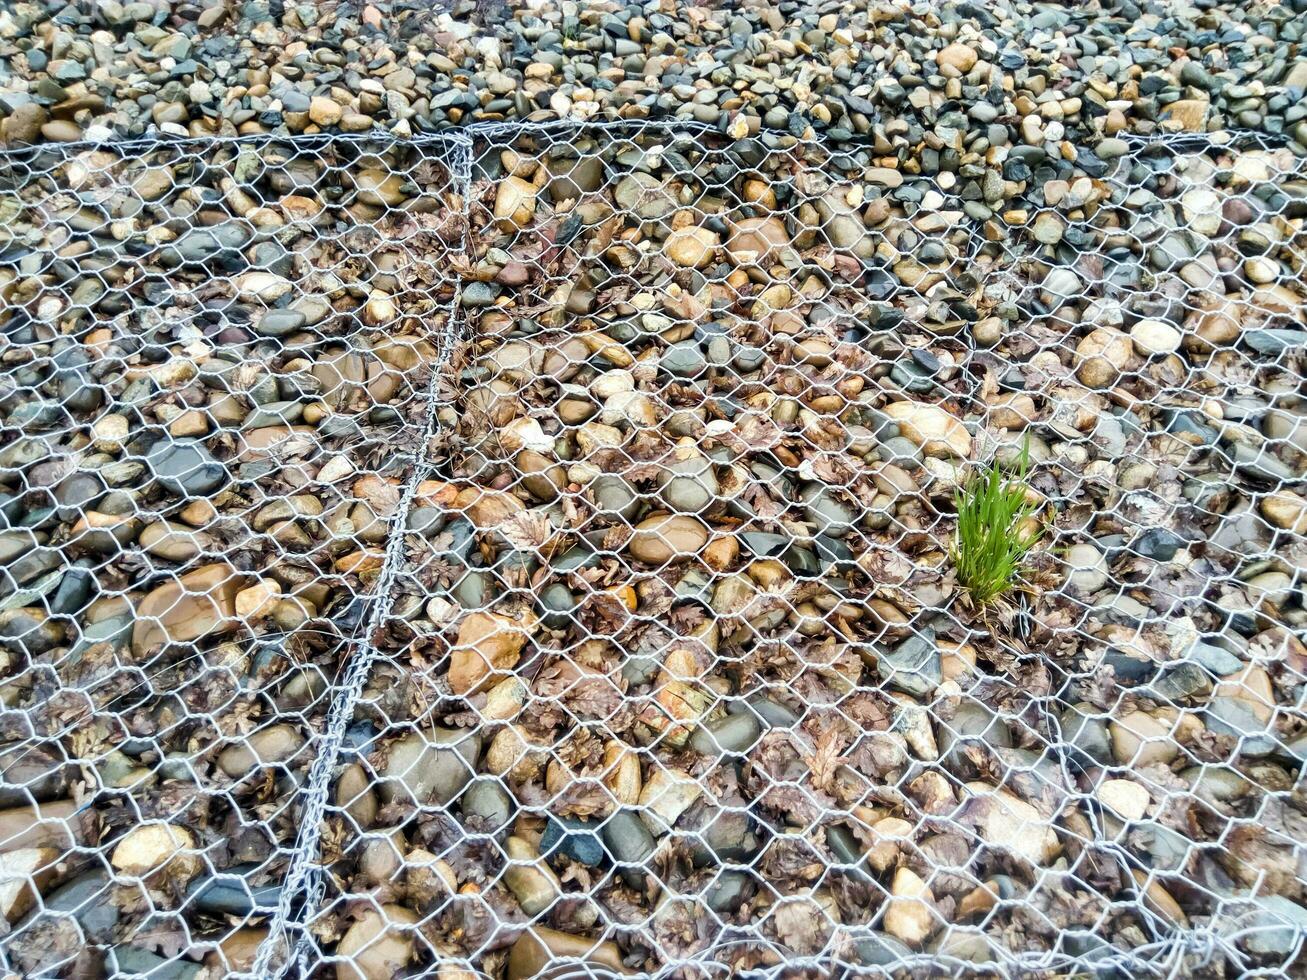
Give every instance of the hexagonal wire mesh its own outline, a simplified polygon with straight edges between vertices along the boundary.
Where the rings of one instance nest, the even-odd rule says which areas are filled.
[[[1137,143],[1099,177],[1059,181],[1055,165],[971,174],[908,175],[879,165],[873,150],[650,124],[492,127],[404,144],[335,138],[32,153],[10,159],[6,253],[6,687],[6,956],[12,969],[62,971],[75,956],[118,970],[362,976],[722,975],[738,972],[1112,969],[1160,975],[1284,970],[1302,948],[1299,777],[1304,749],[1301,579],[1307,424],[1301,423],[1304,163],[1252,140]],[[1048,531],[1026,568],[1024,589],[987,608],[970,602],[952,567],[956,490],[977,461],[1012,461],[1025,448],[1033,462],[1027,491]],[[62,833],[31,837],[33,806]],[[1016,190],[1024,210],[989,210]]]
[[[215,975],[248,966],[276,909],[303,815],[309,767],[330,758],[326,720],[380,610],[390,526],[402,508],[428,417],[430,380],[449,342],[456,285],[446,263],[427,260],[463,237],[441,160],[403,147],[266,141],[37,150],[6,157],[2,265],[5,329],[3,488],[4,781],[2,795],[4,955],[10,969],[29,975],[180,973],[179,957],[202,961]]]

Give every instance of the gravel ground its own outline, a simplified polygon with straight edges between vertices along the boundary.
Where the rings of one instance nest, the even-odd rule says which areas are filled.
[[[279,968],[325,977],[533,978],[584,960],[592,973],[896,972],[1294,974],[1306,935],[1302,777],[1307,755],[1307,392],[1307,116],[1295,7],[1082,6],[607,7],[162,6],[105,2],[90,8],[19,3],[0,12],[0,355],[0,919],[0,956],[21,975],[206,977]],[[954,493],[978,465],[1025,453],[1040,541],[1018,590],[992,608],[973,605],[953,572]]]

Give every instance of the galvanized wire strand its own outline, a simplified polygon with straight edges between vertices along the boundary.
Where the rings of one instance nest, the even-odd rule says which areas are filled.
[[[372,640],[373,633],[385,622],[393,601],[391,590],[401,562],[406,530],[417,486],[431,473],[424,454],[438,426],[437,405],[442,374],[458,337],[458,292],[453,293],[445,313],[446,328],[430,375],[417,452],[413,454],[413,470],[387,536],[386,560],[377,584],[377,599],[368,620],[362,655],[351,662],[350,671],[334,704],[309,781],[303,805],[301,835],[297,841],[281,904],[267,939],[260,948],[252,973],[255,977],[271,976],[272,958],[277,955],[298,910],[305,917],[322,903],[325,888],[318,856],[331,779],[340,754],[345,731],[375,661],[380,654]],[[469,142],[456,136],[438,141],[449,150],[441,156],[451,182],[464,194],[470,175]],[[283,977],[297,963],[307,976],[310,951],[308,936],[300,932],[294,947],[275,972]]]

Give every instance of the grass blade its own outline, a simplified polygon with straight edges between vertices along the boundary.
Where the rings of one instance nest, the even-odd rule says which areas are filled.
[[[1020,577],[1026,556],[1041,537],[1041,531],[1028,532],[1022,527],[1038,508],[1028,500],[1026,478],[1029,471],[1028,443],[1023,449],[1013,478],[1005,479],[997,459],[984,472],[975,475],[956,491],[957,525],[952,553],[959,580],[977,606],[984,606],[1008,592]]]

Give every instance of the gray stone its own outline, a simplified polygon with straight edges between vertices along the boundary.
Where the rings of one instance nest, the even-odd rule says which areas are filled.
[[[191,440],[176,440],[164,439],[153,447],[146,458],[147,465],[159,483],[175,495],[181,497],[204,496],[220,488],[228,479],[227,472],[221,463],[217,462],[201,443]]]
[[[706,369],[707,361],[697,341],[684,341],[671,345],[663,354],[660,362],[663,369],[677,376],[686,377],[696,376]]]
[[[671,510],[686,513],[699,513],[715,502],[720,486],[710,461],[697,453],[689,459],[675,459],[665,464],[660,476],[662,484],[659,495]]]
[[[566,628],[572,620],[578,603],[570,590],[565,584],[555,582],[546,587],[540,594],[540,603],[546,613],[541,618],[547,626],[556,629]]]
[[[425,805],[443,806],[453,800],[472,778],[472,771],[480,749],[480,735],[464,730],[424,728],[421,732],[408,735],[385,746],[385,764],[379,769],[380,780],[375,788],[383,803],[399,801]]]
[[[839,864],[851,866],[840,870],[854,881],[867,882],[871,880],[865,861],[865,849],[852,832],[841,826],[828,826],[826,830],[826,843]]]
[[[1061,738],[1073,748],[1067,754],[1072,762],[1083,767],[1094,765],[1112,765],[1113,759],[1108,722],[1091,705],[1080,703],[1063,709],[1060,718]]]
[[[859,938],[854,941],[854,948],[858,960],[862,965],[872,967],[896,967],[913,956],[913,951],[901,941],[885,933],[876,933],[865,938]]]
[[[160,259],[165,265],[179,265],[188,264],[201,265],[213,263],[231,270],[244,264],[239,251],[252,240],[253,233],[245,224],[236,222],[227,222],[221,224],[192,229],[186,232],[175,241],[161,250]]]
[[[636,811],[624,808],[614,813],[605,823],[601,832],[602,841],[612,861],[620,866],[628,866],[623,869],[623,876],[631,887],[640,887],[644,877],[643,864],[653,853],[656,845],[653,836]]]
[[[497,778],[477,778],[465,789],[460,799],[464,819],[478,832],[497,833],[507,829],[516,812],[516,803]]]
[[[632,520],[640,509],[641,503],[639,494],[620,476],[604,474],[596,478],[589,488],[599,512],[610,519]]]
[[[1214,732],[1233,736],[1238,739],[1238,750],[1240,755],[1250,758],[1264,757],[1275,751],[1279,740],[1272,734],[1268,734],[1267,724],[1258,718],[1251,707],[1243,699],[1227,696],[1212,698],[1207,707],[1207,727]]]
[[[208,912],[242,917],[250,915],[269,915],[275,913],[280,901],[281,885],[275,881],[260,885],[251,885],[245,876],[258,868],[255,864],[234,866],[224,870],[217,875],[206,875],[191,882],[186,891],[188,901],[194,902],[196,907]]]
[[[704,901],[708,908],[717,913],[733,913],[753,891],[752,878],[745,873],[736,871],[725,871],[717,878],[704,896]]]
[[[563,854],[584,865],[596,867],[603,862],[606,852],[600,838],[600,829],[598,823],[549,815],[540,842],[540,853],[547,858],[556,852]]]
[[[302,328],[308,320],[304,313],[293,309],[268,311],[260,317],[256,326],[256,332],[264,336],[279,337],[284,336]]]
[[[493,283],[475,281],[470,283],[463,289],[462,302],[464,306],[475,308],[480,307],[487,307],[493,305],[500,293],[501,287]]]
[[[200,964],[175,957],[170,959],[128,945],[115,945],[105,953],[105,962],[110,974],[116,976],[146,976],[153,980],[198,980],[203,969]]]
[[[904,640],[891,650],[878,649],[877,668],[881,679],[892,688],[921,698],[932,693],[942,680],[942,662],[932,629],[927,629]]]
[[[494,578],[490,573],[478,570],[469,570],[460,578],[451,591],[455,599],[466,609],[486,609],[497,595],[498,591]]]
[[[1224,676],[1238,672],[1243,667],[1243,661],[1233,654],[1218,646],[1197,641],[1188,653],[1187,657],[1206,670],[1218,676]]]
[[[38,908],[27,921],[28,926],[38,922],[50,922],[67,917],[76,921],[85,942],[101,944],[111,941],[121,917],[119,907],[110,899],[115,883],[106,871],[95,869],[80,874],[44,896]]]
[[[643,220],[654,220],[665,217],[675,209],[676,202],[670,190],[662,181],[650,174],[637,172],[624,177],[617,183],[613,197],[622,208],[635,211]]]
[[[1225,936],[1239,941],[1248,952],[1262,956],[1287,956],[1300,948],[1307,929],[1307,908],[1279,895],[1264,895],[1253,898],[1251,907],[1234,913],[1227,913],[1218,920],[1218,931]]]
[[[836,497],[830,488],[820,483],[808,483],[801,488],[800,498],[804,506],[805,518],[815,526],[818,532],[837,539],[846,536],[858,522],[859,514],[854,508]]]
[[[762,730],[757,717],[748,711],[727,716],[697,728],[689,739],[689,746],[695,751],[705,755],[740,754],[747,752],[756,741]]]

